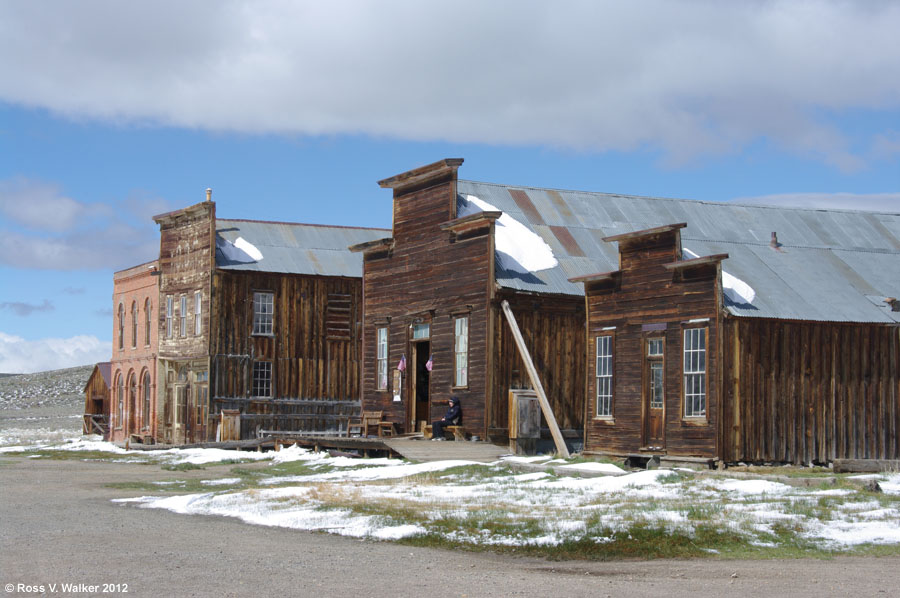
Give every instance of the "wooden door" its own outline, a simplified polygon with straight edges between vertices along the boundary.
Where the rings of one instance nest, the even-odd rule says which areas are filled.
[[[665,449],[665,339],[661,337],[651,337],[644,340],[643,353],[644,357],[643,372],[643,399],[642,412],[643,418],[642,447],[647,450],[660,451]]]

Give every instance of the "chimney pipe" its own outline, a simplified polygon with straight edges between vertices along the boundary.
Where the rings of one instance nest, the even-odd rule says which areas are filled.
[[[207,188],[206,193],[206,200],[207,202],[211,201],[212,191],[212,189],[211,188]]]
[[[782,244],[778,241],[777,234],[774,230],[771,234],[771,238],[770,245],[771,248],[776,250],[780,250]]]

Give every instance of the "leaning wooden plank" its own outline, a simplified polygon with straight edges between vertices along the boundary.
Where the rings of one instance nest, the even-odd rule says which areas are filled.
[[[507,300],[503,300],[501,305],[528,373],[532,385],[537,393],[542,410],[551,432],[558,452],[564,458],[568,458],[570,455],[546,396],[545,392],[528,350],[525,344],[514,315]]]
[[[851,472],[860,473],[868,473],[893,472],[900,471],[900,460],[868,459],[836,459],[832,462],[835,473],[847,473]]]

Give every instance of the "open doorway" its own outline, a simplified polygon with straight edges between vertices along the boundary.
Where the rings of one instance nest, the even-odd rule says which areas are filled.
[[[413,377],[410,387],[412,391],[410,422],[411,431],[415,432],[423,429],[423,425],[427,424],[430,416],[429,409],[430,383],[430,373],[427,366],[430,356],[430,340],[415,341],[412,345],[413,367],[412,366]]]

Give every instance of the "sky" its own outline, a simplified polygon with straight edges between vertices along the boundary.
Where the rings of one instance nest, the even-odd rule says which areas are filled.
[[[218,3],[0,0],[0,373],[39,371],[109,360],[112,351],[112,272],[155,259],[159,240],[153,215],[202,201],[210,187],[220,217],[380,227],[391,227],[391,191],[378,188],[376,181],[449,156],[465,158],[460,178],[508,184],[691,199],[900,213],[900,3],[835,1],[583,1],[557,2],[515,1],[432,3],[399,0],[329,2],[224,0]]]

